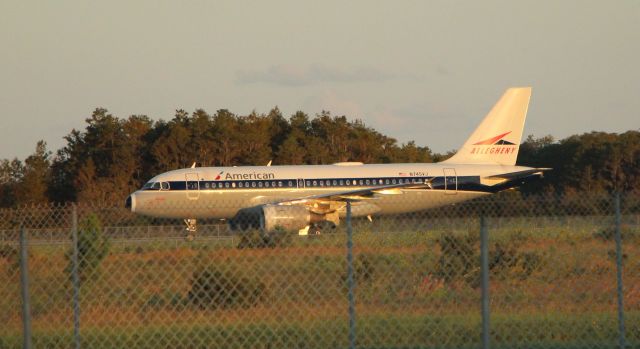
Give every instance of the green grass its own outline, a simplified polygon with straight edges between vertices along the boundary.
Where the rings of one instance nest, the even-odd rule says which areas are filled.
[[[168,326],[157,326],[131,327],[127,326],[82,328],[82,347],[99,348],[267,348],[346,348],[348,344],[348,323],[346,318],[332,318],[293,323],[258,322],[227,325],[211,323],[180,324]],[[492,319],[491,343],[493,348],[511,348],[524,345],[528,348],[616,348],[618,339],[616,318],[610,314],[590,314],[577,317],[566,314],[527,315],[515,314],[509,315],[494,315]],[[475,313],[453,316],[433,315],[405,316],[391,315],[359,316],[356,324],[357,344],[358,348],[480,348],[480,319]],[[69,348],[73,342],[71,330],[60,331],[35,332],[33,338],[34,348]],[[0,348],[19,348],[22,340],[17,333],[0,339]],[[628,332],[628,343],[632,348],[640,343],[637,327]],[[626,318],[631,323],[639,323],[640,313],[631,313]]]
[[[99,348],[137,347],[198,348],[318,348],[347,346],[346,241],[343,232],[339,231],[311,238],[294,238],[284,247],[260,249],[237,249],[233,240],[116,242],[112,244],[109,254],[81,290],[81,331],[84,347]],[[615,287],[615,250],[612,239],[597,226],[591,228],[543,225],[529,227],[525,224],[504,221],[490,230],[492,264],[491,277],[492,341],[495,347],[559,348],[616,347],[617,331]],[[480,335],[480,303],[477,232],[473,230],[439,228],[414,230],[398,226],[393,233],[384,232],[381,224],[358,225],[354,237],[357,329],[358,347],[366,348],[478,348]],[[71,287],[66,254],[70,245],[34,245],[29,247],[34,347],[69,348],[72,338]],[[221,309],[201,310],[191,304],[188,297],[194,272],[206,267],[212,267],[234,277],[234,281],[259,280],[265,287],[258,304]],[[0,260],[0,348],[12,348],[21,346],[19,270],[11,256]],[[640,248],[637,231],[631,230],[625,238],[625,299],[628,342],[640,347]],[[463,254],[457,249],[445,251],[441,239],[451,235],[458,237],[452,242],[469,245],[470,254]]]

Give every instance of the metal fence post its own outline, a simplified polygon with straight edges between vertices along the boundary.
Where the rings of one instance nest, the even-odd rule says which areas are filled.
[[[488,253],[488,235],[485,216],[481,215],[480,219],[481,261],[481,296],[482,298],[481,302],[482,322],[482,349],[489,349],[490,346],[489,341],[490,319],[489,300],[489,276]]]
[[[347,200],[346,226],[347,224],[347,273],[348,295],[348,305],[349,327],[349,348],[354,349],[356,346],[355,321],[355,317],[354,280],[353,253],[352,221],[351,202]]]
[[[23,348],[28,349],[32,347],[31,319],[30,306],[29,284],[28,269],[28,248],[27,244],[26,231],[24,227],[21,227],[20,232],[20,264],[22,299],[23,307],[22,311],[23,325]]]
[[[80,310],[79,299],[80,287],[78,269],[79,269],[78,260],[78,230],[77,207],[74,203],[72,206],[72,235],[73,245],[72,264],[73,300],[74,333],[74,345],[76,349],[80,349]]]
[[[617,287],[618,314],[619,330],[619,348],[624,349],[626,345],[625,340],[625,327],[624,318],[623,295],[623,290],[622,269],[623,267],[621,233],[621,222],[620,193],[615,193],[615,231],[616,253],[616,265]]]

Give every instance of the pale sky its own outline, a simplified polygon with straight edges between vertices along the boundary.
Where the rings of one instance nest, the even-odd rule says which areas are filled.
[[[533,86],[533,94],[524,134],[565,136],[592,131],[621,132],[640,129],[640,1],[254,1],[76,1],[4,1],[0,5],[0,158],[27,157],[42,138],[53,152],[64,145],[63,137],[73,129],[85,129],[85,120],[96,107],[104,107],[119,118],[142,113],[154,119],[171,119],[178,108],[192,112],[199,107],[211,113],[223,108],[242,115],[254,110],[266,113],[277,104],[287,118],[298,109],[313,115],[323,110],[364,120],[366,124],[402,142],[412,140],[440,152],[458,148],[502,94],[510,86]]]

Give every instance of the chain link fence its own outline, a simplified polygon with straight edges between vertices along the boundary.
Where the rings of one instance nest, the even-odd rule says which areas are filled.
[[[640,195],[602,196],[523,196],[516,192],[508,192],[468,202],[411,214],[367,218],[347,216],[336,229],[324,229],[320,235],[299,236],[296,232],[231,231],[224,221],[199,221],[196,240],[188,241],[181,221],[139,217],[122,208],[67,205],[0,210],[0,348],[14,348],[31,345],[35,348],[349,348],[640,348]]]

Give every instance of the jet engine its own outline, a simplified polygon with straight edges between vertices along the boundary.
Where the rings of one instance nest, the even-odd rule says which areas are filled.
[[[270,232],[279,227],[286,230],[300,230],[312,224],[326,220],[325,214],[319,214],[309,211],[306,207],[290,205],[275,205],[270,204],[242,209],[229,221],[230,226],[232,230],[245,230],[253,228],[261,229],[266,232]]]

